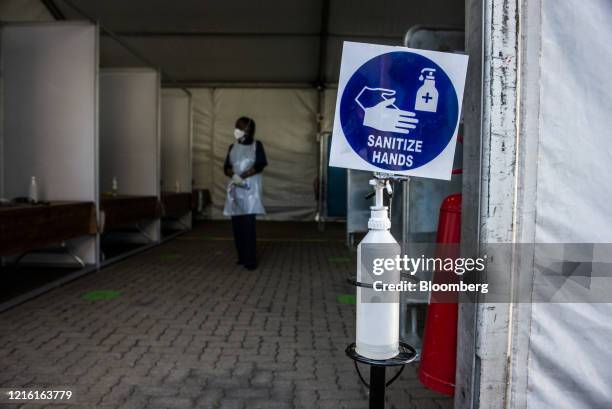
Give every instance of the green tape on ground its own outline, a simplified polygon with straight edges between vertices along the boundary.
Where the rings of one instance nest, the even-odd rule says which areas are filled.
[[[347,263],[351,261],[351,257],[341,256],[330,256],[328,260],[333,263]]]
[[[118,297],[121,295],[121,291],[110,290],[97,290],[86,293],[83,297],[84,299],[92,301],[105,300],[110,300]]]
[[[177,259],[181,257],[180,254],[166,253],[165,254],[161,254],[160,257],[161,260],[173,260]]]
[[[345,294],[341,295],[337,295],[337,301],[341,304],[354,305],[356,304],[356,300],[355,295],[349,294]]]

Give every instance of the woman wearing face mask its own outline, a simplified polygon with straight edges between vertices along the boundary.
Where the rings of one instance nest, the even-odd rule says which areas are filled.
[[[249,270],[253,270],[257,267],[256,258],[256,232],[255,223],[257,214],[266,214],[262,202],[262,177],[261,173],[267,164],[267,160],[262,143],[254,140],[255,130],[255,123],[251,118],[241,117],[235,123],[234,136],[237,143],[230,145],[224,164],[224,174],[232,179],[228,183],[224,215],[231,216],[233,233],[238,257],[237,263],[242,265]]]

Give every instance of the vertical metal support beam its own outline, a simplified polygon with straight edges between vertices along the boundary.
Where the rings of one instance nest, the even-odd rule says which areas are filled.
[[[464,258],[478,255],[480,230],[480,209],[482,153],[483,87],[484,79],[483,75],[484,55],[483,44],[484,40],[483,27],[485,23],[484,10],[485,0],[466,0],[465,25],[466,51],[469,56],[469,61],[463,107],[464,125],[462,208],[462,228],[461,247]],[[476,304],[465,302],[459,303],[457,343],[457,360],[455,398],[455,409],[470,409],[476,407],[475,402],[479,396],[477,375],[479,371],[476,354]]]
[[[318,71],[317,87],[323,90],[325,82],[325,74],[327,55],[328,28],[329,20],[329,14],[330,4],[329,0],[321,0],[321,17],[320,21],[319,44],[318,67]]]
[[[517,240],[518,179],[520,171],[518,158],[520,135],[520,95],[518,91],[520,82],[520,0],[466,0],[466,49],[470,56],[464,111],[464,150],[462,242],[463,257],[471,257],[481,254],[485,243],[509,243]],[[511,355],[511,338],[512,304],[478,304],[462,303],[459,312],[458,351],[455,403],[455,408],[506,408],[509,377],[508,372]],[[488,271],[489,279],[501,271]]]
[[[54,0],[42,0],[42,4],[44,5],[55,20],[64,20],[66,19],[63,13],[60,8],[56,5]]]
[[[319,52],[317,66],[317,77],[315,85],[318,94],[317,99],[317,111],[316,115],[317,127],[317,142],[320,144],[319,167],[318,181],[319,185],[319,195],[317,207],[317,214],[319,218],[318,228],[322,231],[324,227],[324,220],[323,219],[326,215],[326,208],[327,199],[323,184],[327,182],[326,172],[327,164],[327,136],[323,135],[324,131],[323,126],[323,110],[325,94],[325,75],[328,33],[329,13],[329,0],[321,0],[321,14],[319,36]],[[323,143],[325,146],[323,150]]]

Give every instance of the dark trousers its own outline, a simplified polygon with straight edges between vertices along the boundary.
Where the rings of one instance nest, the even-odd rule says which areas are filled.
[[[238,255],[238,262],[248,267],[254,267],[256,264],[256,217],[253,213],[248,215],[234,216],[231,217],[234,239],[236,248]]]

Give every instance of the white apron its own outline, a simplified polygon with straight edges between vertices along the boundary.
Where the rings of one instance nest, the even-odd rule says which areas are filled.
[[[262,203],[262,175],[259,173],[244,179],[244,187],[236,185],[230,181],[227,187],[226,201],[223,213],[226,216],[236,216],[250,214],[265,214],[265,210]],[[241,174],[253,166],[255,162],[256,150],[256,144],[255,140],[252,144],[246,145],[235,143],[232,148],[229,154],[229,161],[232,167],[234,174]]]

